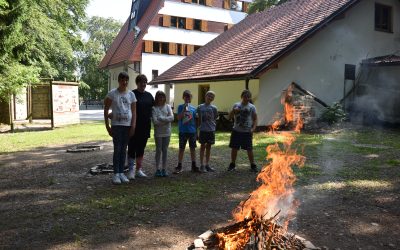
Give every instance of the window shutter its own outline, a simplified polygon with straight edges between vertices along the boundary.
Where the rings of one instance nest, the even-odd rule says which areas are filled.
[[[212,0],[206,0],[206,6],[212,6],[213,3]]]
[[[191,0],[184,0],[185,3],[191,3]]]
[[[186,46],[185,44],[182,44],[180,48],[180,51],[179,52],[181,56],[185,56],[185,52]]]
[[[230,0],[224,0],[223,4],[223,8],[226,9],[230,9]]]
[[[207,21],[203,20],[201,20],[201,31],[207,32],[208,30],[208,25]]]
[[[244,13],[245,11],[247,13],[249,5],[249,3],[248,2],[242,2],[243,4],[243,9],[242,7]]]
[[[191,55],[194,51],[194,45],[188,45],[186,46],[187,50],[187,56]]]
[[[153,51],[153,41],[145,41],[145,52],[152,53]]]
[[[169,54],[172,55],[176,55],[177,53],[177,44],[175,43],[169,43]]]
[[[165,27],[169,27],[171,24],[171,17],[167,15],[163,15],[163,26]]]
[[[191,30],[193,30],[193,27],[194,19],[190,18],[186,18],[186,29]]]

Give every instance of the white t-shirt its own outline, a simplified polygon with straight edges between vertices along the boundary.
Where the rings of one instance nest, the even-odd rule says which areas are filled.
[[[132,113],[131,110],[131,104],[137,101],[134,93],[131,91],[126,90],[125,92],[121,92],[117,89],[111,89],[113,90],[109,91],[106,97],[110,98],[112,101],[111,107],[113,115],[112,114],[111,125],[114,126],[131,126]]]

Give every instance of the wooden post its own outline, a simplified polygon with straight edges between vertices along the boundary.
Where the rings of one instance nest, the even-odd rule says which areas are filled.
[[[249,78],[246,78],[245,83],[245,89],[248,90],[249,90]]]
[[[50,106],[51,122],[51,129],[54,129],[54,121],[53,106],[53,92],[52,94],[53,87],[52,89],[53,85],[53,81],[50,81]]]
[[[13,112],[14,114],[13,107],[13,100],[12,95],[10,95],[9,102],[9,111],[10,127],[12,132],[14,132],[14,121]]]

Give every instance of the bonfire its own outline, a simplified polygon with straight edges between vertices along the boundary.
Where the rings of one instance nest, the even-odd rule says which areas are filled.
[[[273,124],[269,133],[283,137],[283,142],[270,145],[266,148],[268,164],[264,166],[256,179],[261,185],[249,195],[249,198],[241,202],[237,208],[232,212],[236,223],[226,227],[213,230],[200,235],[198,240],[188,249],[193,249],[197,248],[234,250],[245,249],[309,249],[316,248],[312,244],[297,236],[289,234],[287,231],[288,223],[295,215],[298,203],[294,198],[294,190],[293,185],[296,179],[296,177],[292,169],[293,166],[302,167],[305,162],[305,157],[298,154],[296,150],[291,147],[296,138],[296,133],[299,133],[303,125],[302,119],[294,109],[299,108],[291,106],[291,88],[289,88],[283,96],[281,101],[284,106],[284,114],[282,119],[278,120]],[[294,128],[287,131],[277,131],[277,129],[283,126],[287,128]],[[281,225],[278,221],[282,221]]]

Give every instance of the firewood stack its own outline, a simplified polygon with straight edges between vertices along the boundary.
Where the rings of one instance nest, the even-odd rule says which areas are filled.
[[[199,250],[203,249],[224,250],[271,250],[315,250],[320,249],[315,247],[312,243],[298,236],[286,233],[286,230],[273,221],[275,217],[266,220],[253,214],[251,218],[248,218],[242,221],[229,226],[205,232],[196,239],[192,245],[187,248],[189,250]]]

